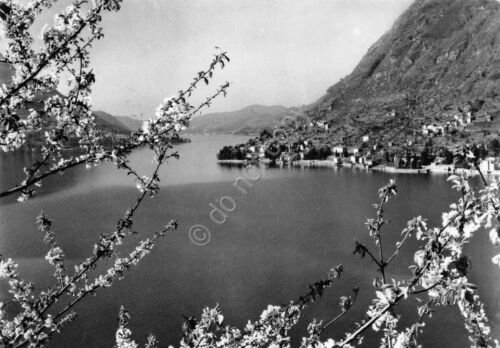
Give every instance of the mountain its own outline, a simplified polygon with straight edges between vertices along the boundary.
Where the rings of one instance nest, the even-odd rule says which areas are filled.
[[[94,111],[93,114],[95,117],[96,124],[99,128],[108,130],[117,133],[122,134],[126,134],[136,130],[141,126],[142,122],[138,120],[133,119],[129,117],[118,116],[114,116],[110,114],[103,111]]]
[[[96,123],[99,128],[105,130],[118,134],[127,134],[134,130],[139,129],[141,122],[128,117],[120,117],[118,118],[102,111],[96,111],[92,113],[96,118]],[[57,95],[65,99],[65,96],[55,89],[49,89],[44,92],[37,95],[35,97],[32,101],[28,102],[25,109],[18,110],[19,117],[26,117],[28,114],[28,109],[42,110],[44,106],[43,101],[53,96]],[[4,62],[0,62],[0,85],[4,83],[6,84],[10,83],[14,72],[11,66]]]
[[[128,129],[131,131],[135,131],[139,129],[142,125],[143,121],[132,117],[126,116],[112,116],[116,119]]]
[[[196,117],[192,119],[188,132],[191,133],[242,134],[246,135],[251,134],[257,134],[262,128],[271,128],[277,125],[286,116],[289,109],[282,106],[274,106],[252,105],[237,111],[217,113],[212,113]]]
[[[326,119],[333,130],[331,139],[335,141],[348,139],[348,142],[356,142],[361,134],[375,135],[386,140],[395,138],[403,141],[410,137],[417,137],[422,125],[431,122],[444,122],[452,120],[454,116],[471,112],[479,121],[463,132],[465,138],[496,133],[500,122],[500,3],[495,0],[416,0],[397,20],[391,29],[374,44],[350,74],[328,89],[326,94],[309,108],[308,114],[314,118]]]

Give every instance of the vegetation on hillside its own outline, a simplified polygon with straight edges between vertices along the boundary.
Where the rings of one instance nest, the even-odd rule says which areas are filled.
[[[496,135],[500,121],[500,87],[495,77],[498,72],[498,57],[500,53],[500,2],[492,0],[416,0],[396,22],[393,27],[372,46],[351,74],[330,88],[325,96],[318,100],[310,110],[310,115],[316,118],[322,118],[331,123],[331,129],[336,130],[328,137],[335,142],[347,134],[357,139],[367,133],[384,141],[391,140],[404,143],[408,138],[412,140],[425,123],[444,123],[453,119],[455,115],[471,112],[478,122],[472,127],[463,129],[464,137],[473,143],[488,134]],[[445,146],[457,141],[463,144],[459,137],[452,137],[445,140]]]
[[[226,94],[229,83],[222,84],[202,103],[195,107],[188,104],[188,98],[199,85],[208,84],[215,73],[229,62],[226,52],[218,51],[207,68],[199,72],[188,86],[174,97],[165,99],[149,119],[123,143],[108,149],[101,145],[102,134],[96,124],[89,96],[95,79],[89,60],[91,43],[103,37],[101,23],[103,14],[120,10],[121,0],[74,0],[72,5],[56,15],[53,24],[44,30],[41,42],[36,42],[30,31],[31,26],[41,13],[51,6],[53,0],[0,0],[0,14],[9,44],[4,60],[14,68],[13,79],[0,90],[0,149],[5,152],[15,151],[26,142],[28,134],[37,133],[42,135],[41,158],[24,169],[25,178],[15,187],[0,193],[0,197],[19,195],[19,201],[24,202],[33,197],[44,179],[77,166],[97,166],[107,162],[135,178],[138,191],[136,197],[111,231],[100,231],[95,244],[88,257],[70,266],[53,228],[53,217],[41,212],[36,220],[47,244],[46,260],[53,268],[53,284],[41,291],[21,276],[15,261],[6,255],[0,255],[0,281],[9,288],[9,298],[0,305],[0,345],[4,347],[43,347],[70,322],[76,319],[75,306],[97,292],[111,286],[139,263],[169,231],[177,230],[177,222],[173,219],[155,231],[137,233],[134,226],[138,209],[147,198],[154,198],[160,190],[159,169],[171,158],[179,157],[172,149],[172,141],[188,126],[192,115],[211,104],[216,97]],[[365,222],[374,245],[355,242],[354,254],[371,259],[374,265],[373,301],[366,309],[366,315],[354,322],[348,332],[338,333],[335,338],[327,338],[326,330],[343,318],[356,303],[358,287],[339,299],[339,305],[325,321],[312,320],[301,342],[303,348],[350,347],[361,343],[367,330],[372,329],[381,333],[381,347],[415,347],[426,322],[435,310],[444,306],[456,306],[462,315],[472,347],[494,347],[500,344],[491,337],[487,316],[476,287],[469,282],[471,263],[462,250],[482,226],[489,229],[492,243],[500,245],[500,182],[483,180],[484,188],[478,192],[472,189],[466,177],[453,176],[449,178],[461,197],[443,214],[440,226],[430,227],[423,217],[415,217],[402,228],[400,241],[393,246],[384,240],[385,208],[398,190],[393,180],[379,190],[379,202],[375,206],[375,216]],[[315,301],[339,281],[346,270],[339,265],[332,268],[325,279],[312,283],[306,293],[286,305],[268,306],[257,320],[250,321],[241,329],[226,324],[220,308],[204,309],[200,318],[188,317],[182,329],[181,347],[290,347],[290,330],[299,321],[302,310]],[[406,278],[394,279],[389,266],[394,262],[401,262],[397,255],[411,237],[420,242]],[[140,175],[127,159],[132,150],[147,145],[154,153],[154,167],[149,177]],[[128,327],[130,316],[122,307],[116,333],[116,348],[138,348]],[[43,103],[43,109],[25,108],[39,94],[55,89],[63,73],[73,76],[67,97],[53,95],[36,102]],[[399,328],[400,318],[393,309],[409,298],[421,299],[416,308],[419,317],[407,327]],[[73,137],[77,137],[80,154],[64,157],[62,152]],[[465,160],[474,167],[478,168],[478,159],[473,150],[465,148]],[[145,345],[150,348],[160,346],[155,337],[149,336]],[[23,108],[29,112],[23,119],[16,113]],[[500,266],[500,254],[491,260]],[[130,238],[137,244],[123,243]],[[49,122],[54,126],[48,130],[45,126]]]
[[[414,158],[424,165],[444,154],[444,163],[449,163],[451,152],[460,166],[463,161],[462,149],[465,145],[488,149],[491,143],[498,142],[500,135],[500,86],[497,79],[500,50],[500,2],[492,0],[416,0],[398,19],[391,29],[374,44],[351,73],[330,88],[322,98],[307,107],[287,111],[279,124],[274,125],[273,139],[261,142],[264,146],[268,143],[288,147],[303,141],[314,144],[314,148],[332,148],[336,146],[364,148],[367,156],[377,162],[393,163],[395,156],[406,159],[407,164]],[[497,151],[489,151],[489,156],[497,156]],[[364,136],[371,140],[364,141]]]
[[[391,142],[403,147],[408,141],[423,146],[428,138],[422,134],[422,126],[435,124],[449,127],[450,131],[434,139],[437,146],[449,148],[460,148],[467,143],[486,143],[499,135],[500,117],[500,87],[498,83],[500,46],[500,2],[493,0],[416,0],[396,22],[391,29],[374,44],[351,73],[329,88],[326,94],[314,103],[305,107],[288,109],[281,119],[306,118],[310,121],[325,122],[329,127],[327,132],[319,133],[297,127],[291,127],[295,134],[307,140],[320,142],[325,145],[343,144],[347,146],[360,146],[362,136],[367,135],[381,143]],[[450,126],[459,118],[465,120],[470,115],[472,123]],[[260,130],[266,127],[281,127],[282,123],[271,125],[261,125]]]

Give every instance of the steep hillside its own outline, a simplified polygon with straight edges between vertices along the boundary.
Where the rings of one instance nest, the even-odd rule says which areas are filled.
[[[488,132],[496,132],[500,116],[500,2],[493,0],[417,0],[400,17],[389,32],[382,36],[369,50],[352,73],[327,90],[327,94],[314,104],[308,113],[313,117],[326,119],[336,131],[332,133],[332,140],[349,138],[356,139],[363,133],[389,137],[407,138],[416,134],[423,124],[430,122],[443,122],[451,120],[455,114],[471,112],[484,120],[468,130]],[[485,120],[491,116],[491,122]]]
[[[215,113],[208,114],[196,117],[192,119],[191,124],[188,130],[189,133],[232,134],[256,134],[262,129],[267,127],[271,128],[279,124],[279,121],[285,117],[288,109],[282,106],[272,106],[252,105],[240,110],[231,112]]]

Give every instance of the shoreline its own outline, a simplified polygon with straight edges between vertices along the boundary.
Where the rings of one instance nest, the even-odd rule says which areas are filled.
[[[352,168],[361,169],[369,171],[369,170],[388,173],[420,175],[424,174],[445,174],[449,175],[466,173],[470,175],[479,175],[476,169],[455,168],[452,166],[442,166],[430,165],[417,169],[401,168],[397,168],[383,164],[370,167],[360,164],[344,163],[338,164],[330,160],[298,160],[285,165],[285,166],[319,168]],[[242,165],[252,163],[252,161],[246,160],[217,160],[218,164]],[[500,171],[492,171],[484,173],[486,175],[500,175]],[[256,161],[259,163],[269,164],[271,162],[268,158],[262,161]]]

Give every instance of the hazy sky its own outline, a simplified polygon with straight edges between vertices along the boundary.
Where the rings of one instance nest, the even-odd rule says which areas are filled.
[[[227,51],[231,61],[230,65],[218,74],[217,85],[226,80],[232,82],[227,98],[216,101],[209,112],[237,110],[251,104],[295,106],[310,103],[322,96],[328,87],[350,72],[368,49],[391,26],[394,21],[410,4],[413,0],[124,0],[122,11],[104,16],[104,39],[96,44],[92,56],[97,79],[93,96],[95,107],[117,115],[150,114],[164,97],[175,94],[178,90],[187,86],[195,74],[207,66],[217,45]],[[212,91],[215,86],[199,89],[201,94]],[[60,0],[58,7],[68,1]]]

